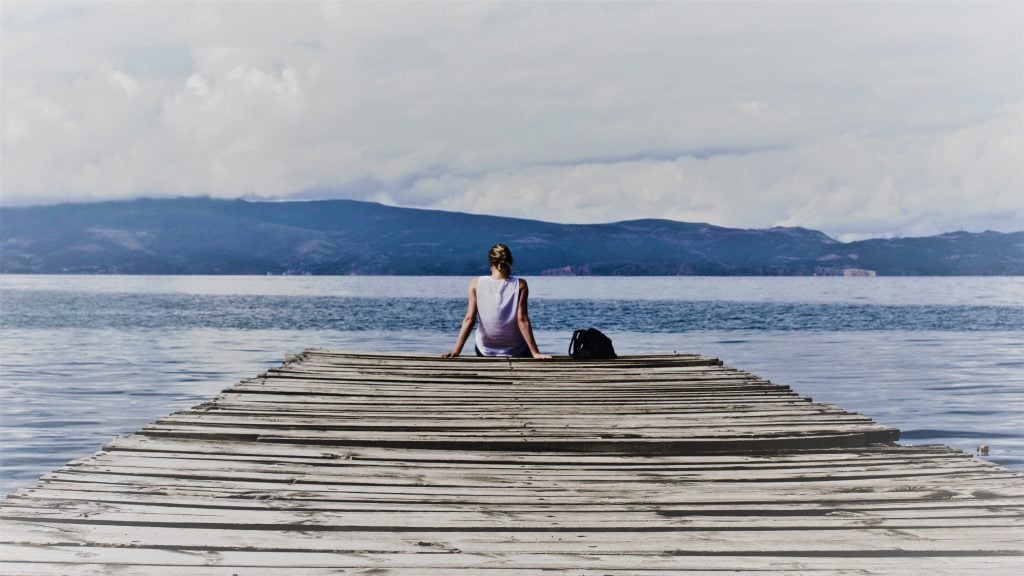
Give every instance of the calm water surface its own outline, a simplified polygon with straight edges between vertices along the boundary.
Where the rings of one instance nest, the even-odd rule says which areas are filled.
[[[236,382],[280,363],[284,356],[313,346],[352,351],[438,353],[451,347],[465,306],[466,277],[232,277],[0,276],[0,494],[31,484],[41,474],[94,451],[116,435],[130,433],[161,416],[203,401]],[[979,443],[991,446],[990,460],[1024,472],[1024,279],[1018,278],[531,278],[531,313],[542,350],[563,354],[572,329],[594,325],[611,335],[619,353],[693,352],[720,358],[728,364],[794,388],[799,393],[855,411],[903,430],[903,444],[945,443],[972,452]]]

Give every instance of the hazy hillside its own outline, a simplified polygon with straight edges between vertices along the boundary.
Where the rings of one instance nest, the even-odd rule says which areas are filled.
[[[11,273],[235,274],[475,274],[486,270],[486,249],[495,242],[509,243],[516,255],[516,272],[527,274],[658,275],[790,275],[875,273],[882,275],[1024,275],[1024,233],[954,233],[931,237],[839,243],[820,232],[798,228],[747,230],[661,220],[643,220],[594,225],[565,225],[528,220],[400,208],[346,200],[275,203],[194,199],[129,201],[0,209],[0,272]]]

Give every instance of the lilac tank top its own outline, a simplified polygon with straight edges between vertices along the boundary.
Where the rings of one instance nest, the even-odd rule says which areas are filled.
[[[496,280],[488,276],[481,276],[478,280],[476,289],[477,309],[476,348],[486,356],[514,356],[524,353],[528,347],[518,327],[517,317],[519,290],[519,278],[511,277],[505,280]]]

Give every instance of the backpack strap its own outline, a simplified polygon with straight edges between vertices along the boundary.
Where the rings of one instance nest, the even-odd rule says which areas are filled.
[[[569,344],[568,354],[575,359],[582,348],[586,330],[584,329],[576,329],[574,332]]]

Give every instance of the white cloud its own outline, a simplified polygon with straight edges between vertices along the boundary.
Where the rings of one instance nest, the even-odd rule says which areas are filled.
[[[620,219],[657,217],[743,227],[802,226],[824,230],[845,239],[879,236],[932,234],[950,230],[979,228],[1020,229],[1024,223],[1024,172],[1020,165],[1023,154],[1024,100],[979,123],[938,134],[919,134],[890,138],[842,135],[798,146],[739,154],[725,154],[702,158],[683,156],[670,160],[640,160],[560,166],[544,166],[490,173],[478,178],[455,178],[445,175],[420,179],[413,188],[411,198],[442,199],[438,205],[451,210],[541,218],[566,222],[602,222]]]
[[[209,84],[206,78],[202,75],[198,73],[195,73],[190,76],[186,82],[186,87],[196,96],[202,97],[209,94]]]
[[[139,90],[138,82],[130,75],[120,70],[116,70],[110,74],[110,80],[113,85],[121,89],[128,94],[133,94]]]
[[[1024,90],[1024,5],[1017,3],[589,3],[245,3],[61,3],[12,1],[3,3],[2,200],[5,204],[183,194],[280,198],[331,195],[577,223],[659,216],[734,226],[802,225],[845,237],[929,233],[955,229],[1024,229],[1022,158]]]

